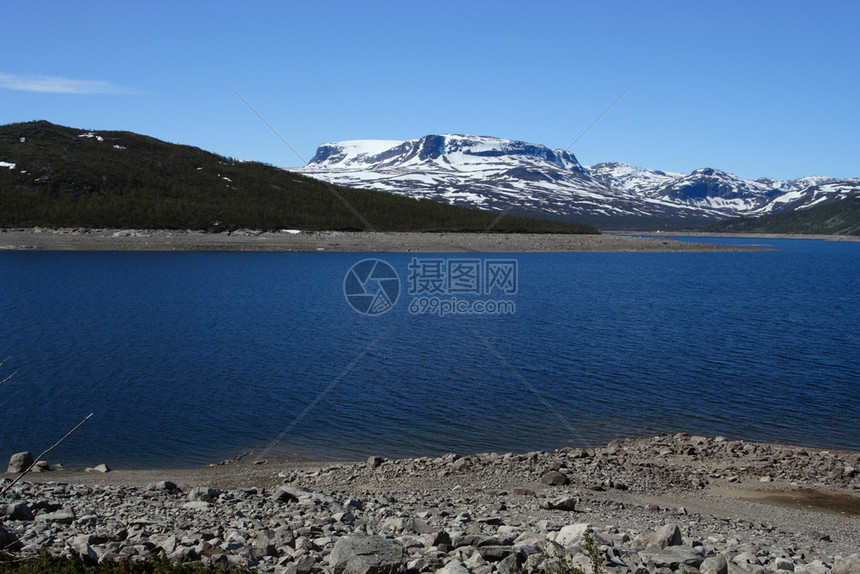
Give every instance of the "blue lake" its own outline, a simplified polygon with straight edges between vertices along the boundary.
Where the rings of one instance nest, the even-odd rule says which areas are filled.
[[[20,450],[41,452],[92,411],[95,416],[47,458],[74,467],[104,462],[119,468],[195,466],[271,447],[270,455],[313,459],[533,450],[601,443],[616,438],[680,431],[729,437],[860,450],[860,243],[795,240],[729,239],[720,241],[771,246],[778,251],[750,253],[596,253],[473,255],[290,253],[0,252],[0,358],[11,357],[0,370],[0,380],[16,369],[19,373],[0,388],[5,424],[0,427],[0,460]],[[471,262],[478,257],[484,272],[486,259],[516,262],[516,293],[456,294],[458,301],[513,302],[515,312],[492,315],[410,314],[410,263],[414,258]],[[355,312],[344,295],[344,279],[353,264],[369,257],[385,260],[399,275],[400,295],[392,310],[374,317]]]

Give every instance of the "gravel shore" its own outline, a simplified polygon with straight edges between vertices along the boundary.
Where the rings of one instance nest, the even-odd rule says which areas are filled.
[[[26,555],[44,547],[55,553],[77,553],[95,560],[163,551],[174,561],[255,565],[261,572],[363,574],[442,571],[446,574],[512,574],[519,569],[533,570],[564,555],[590,573],[585,533],[592,533],[606,572],[638,574],[806,572],[813,574],[857,574],[860,570],[860,454],[681,434],[613,442],[599,448],[568,448],[555,451],[389,460],[375,457],[359,462],[321,463],[241,460],[198,469],[162,471],[50,472],[32,474],[5,494],[5,544]]]
[[[672,239],[635,237],[610,234],[594,235],[437,233],[303,232],[244,230],[216,233],[192,231],[158,230],[74,229],[33,228],[29,229],[0,229],[0,250],[94,250],[117,251],[290,251],[371,252],[674,252],[749,251],[754,249],[677,241]]]

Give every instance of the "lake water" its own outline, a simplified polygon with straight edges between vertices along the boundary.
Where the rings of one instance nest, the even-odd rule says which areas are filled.
[[[74,467],[104,462],[120,468],[202,465],[271,447],[270,455],[321,459],[536,450],[597,444],[616,438],[680,431],[729,437],[860,450],[860,243],[794,240],[726,239],[731,244],[765,244],[779,251],[751,253],[597,253],[473,255],[290,253],[0,252],[0,357],[12,357],[0,370],[0,380],[16,369],[19,374],[0,387],[4,423],[0,428],[0,460],[19,450],[41,452],[92,411],[95,416],[47,458]],[[353,265],[366,258],[383,259],[398,275],[397,301],[389,311],[373,316],[357,313],[344,295],[344,280]],[[515,285],[500,280],[476,296],[462,292],[473,269],[486,279],[493,262],[517,273]],[[434,304],[454,299],[471,306],[478,300],[506,313],[440,315]],[[434,299],[408,291],[430,286],[432,270],[460,270]]]

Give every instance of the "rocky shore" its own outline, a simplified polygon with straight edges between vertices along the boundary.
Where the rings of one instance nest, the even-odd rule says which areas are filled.
[[[593,574],[595,553],[586,542],[592,539],[599,553],[597,567],[607,573],[658,574],[705,572],[709,574],[759,574],[763,573],[860,574],[860,454],[680,434],[614,442],[600,448],[565,448],[558,451],[391,460],[373,457],[366,461],[320,464],[283,461],[227,462],[207,468],[175,471],[51,472],[31,474],[4,494],[0,535],[7,550],[26,556],[45,548],[56,554],[77,553],[95,561],[110,557],[140,557],[162,550],[171,560],[256,566],[260,572],[363,574],[442,572],[446,574],[508,574],[539,569],[560,573],[573,564]]]
[[[0,229],[0,250],[88,250],[121,251],[280,251],[381,252],[662,252],[749,251],[754,249],[689,242],[660,238],[634,237],[612,234],[592,235],[465,233],[388,233],[284,230],[277,231],[244,230],[213,232],[173,230],[130,230],[75,228],[32,228],[28,229]]]

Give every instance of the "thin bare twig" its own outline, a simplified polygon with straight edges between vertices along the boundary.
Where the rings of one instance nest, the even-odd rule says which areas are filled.
[[[18,371],[15,371],[12,373],[1,381],[0,380],[0,385],[4,384],[6,382],[16,375]]]
[[[16,370],[1,381],[0,380],[0,385],[1,385],[9,380],[14,376],[16,375],[18,371]],[[1,361],[0,362],[0,367],[1,367],[12,357],[7,357]]]
[[[37,463],[58,446],[94,415],[91,413],[67,433],[58,441],[38,456],[31,465],[9,484],[0,491],[0,497],[4,494],[14,485],[18,482],[35,467]]]

